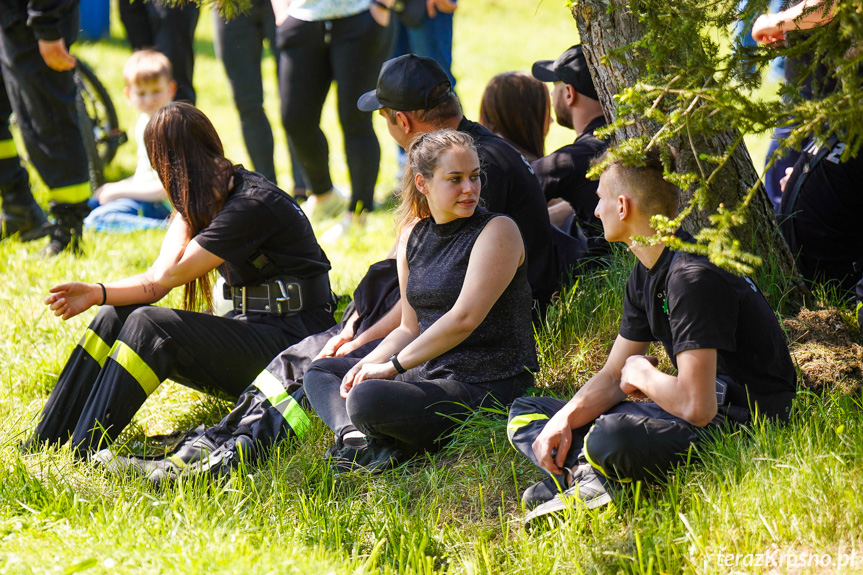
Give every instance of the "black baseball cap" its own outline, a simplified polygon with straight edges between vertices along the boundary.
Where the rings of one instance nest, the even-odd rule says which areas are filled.
[[[543,82],[553,82],[560,81],[570,85],[578,92],[595,100],[599,100],[588,67],[581,45],[575,45],[568,49],[555,60],[543,60],[535,62],[532,67],[532,75],[537,79]]]
[[[365,93],[357,101],[358,109],[365,112],[375,111],[385,107],[400,111],[409,111],[433,108],[446,100],[451,92],[452,85],[443,69],[434,59],[407,54],[386,61],[381,68],[376,90]],[[450,89],[443,92],[434,98],[430,98],[432,92],[442,84],[446,84]]]

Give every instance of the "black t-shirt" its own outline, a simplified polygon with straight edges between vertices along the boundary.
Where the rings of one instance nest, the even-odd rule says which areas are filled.
[[[546,201],[560,198],[568,202],[574,211],[578,223],[588,241],[588,247],[592,255],[602,255],[608,252],[608,245],[604,238],[601,222],[594,214],[598,199],[596,195],[598,181],[586,179],[586,174],[590,167],[590,161],[601,155],[607,149],[608,144],[594,136],[594,131],[606,125],[605,116],[599,116],[591,121],[573,143],[565,146],[533,162],[532,166],[540,182]]]
[[[760,413],[786,420],[796,388],[796,375],[783,332],[770,306],[750,279],[733,275],[713,265],[704,257],[665,249],[654,267],[649,270],[639,262],[627,280],[623,319],[619,333],[628,340],[640,342],[660,341],[675,366],[678,352],[695,349],[717,349],[717,373],[728,383],[727,402],[731,406],[748,407],[746,392],[759,406]],[[688,240],[687,234],[680,232],[679,236]]]
[[[560,289],[561,274],[567,267],[575,262],[576,256],[570,256],[570,252],[578,250],[577,242],[551,225],[546,202],[537,179],[530,165],[517,150],[504,140],[481,125],[463,118],[457,130],[470,134],[475,140],[482,170],[481,181],[481,193],[482,205],[492,212],[507,215],[516,222],[524,239],[527,257],[528,277],[534,298],[545,304],[554,292]]]
[[[863,153],[843,163],[840,159],[846,144],[838,141],[827,154],[809,172],[802,184],[793,206],[789,205],[794,188],[804,169],[819,152],[819,146],[813,143],[808,146],[800,156],[786,185],[780,206],[780,214],[791,214],[790,224],[793,228],[793,237],[788,232],[788,224],[783,224],[782,230],[793,253],[797,255],[798,268],[807,279],[818,281],[837,280],[844,289],[852,289],[860,273],[855,271],[855,263],[863,259],[863,236],[860,232],[860,215],[863,211],[863,196],[860,192],[860,184],[863,180]]]
[[[206,250],[225,260],[218,270],[230,286],[257,285],[276,275],[285,275],[308,279],[327,273],[331,267],[326,255],[318,244],[308,219],[292,197],[258,174],[238,166],[234,177],[235,183],[222,208],[208,226],[193,238]],[[252,265],[250,258],[260,252],[267,257],[280,273],[267,275]]]

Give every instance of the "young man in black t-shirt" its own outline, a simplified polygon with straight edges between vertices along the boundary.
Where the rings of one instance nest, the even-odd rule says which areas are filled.
[[[663,476],[700,437],[703,428],[750,420],[752,413],[787,421],[796,387],[796,376],[783,333],[769,305],[750,278],[735,276],[709,263],[705,257],[669,250],[663,245],[635,245],[632,237],[654,235],[649,219],[656,214],[675,216],[679,189],[664,180],[659,154],[649,154],[645,167],[629,167],[615,162],[600,177],[596,214],[602,221],[606,240],[627,244],[639,261],[628,279],[621,328],[605,365],[567,403],[550,397],[521,398],[511,408],[507,434],[515,447],[551,477],[527,489],[523,498],[527,506],[539,505],[527,516],[527,521],[581,502],[589,508],[610,502],[609,487],[616,483]],[[651,341],[661,341],[678,372],[675,377],[657,369],[655,358],[646,355]],[[628,397],[651,400],[647,402],[625,401]]]

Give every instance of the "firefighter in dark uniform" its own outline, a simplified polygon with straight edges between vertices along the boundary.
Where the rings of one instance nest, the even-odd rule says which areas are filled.
[[[46,253],[53,255],[69,247],[78,252],[83,220],[89,210],[86,203],[91,194],[86,153],[79,130],[75,103],[76,91],[73,75],[75,61],[67,49],[75,41],[79,24],[78,0],[4,0],[0,5],[0,52],[5,88],[15,114],[31,162],[49,188],[51,213],[56,223],[46,230],[52,238]],[[9,109],[2,109],[0,140],[0,187],[3,197],[4,225],[8,231],[28,232],[41,225],[45,219],[36,210],[28,188],[25,192],[24,176],[8,131]]]
[[[217,390],[237,398],[279,352],[311,334],[327,330],[333,325],[328,274],[330,264],[315,238],[310,224],[294,199],[261,176],[227,161],[216,131],[203,113],[187,103],[173,103],[160,109],[152,117],[144,134],[148,155],[161,180],[177,213],[168,230],[158,258],[146,273],[108,284],[69,283],[54,287],[46,301],[55,314],[67,320],[94,305],[104,305],[72,353],[42,413],[33,444],[63,443],[71,436],[78,454],[83,457],[118,436],[150,393],[166,378],[203,390]],[[208,273],[217,268],[224,278],[235,309],[225,317],[151,306],[174,287],[186,285],[185,308],[192,309],[209,297]]]
[[[0,236],[5,239],[19,232],[21,241],[31,241],[47,234],[47,219],[41,208],[32,196],[29,183],[29,175],[21,163],[10,129],[10,119],[12,108],[3,81],[2,67],[0,67],[0,197],[2,201]]]

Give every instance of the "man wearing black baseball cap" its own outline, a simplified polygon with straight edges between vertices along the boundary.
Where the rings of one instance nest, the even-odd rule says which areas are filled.
[[[568,49],[554,61],[548,60],[537,61],[532,68],[532,75],[542,82],[554,82],[552,93],[552,102],[558,125],[575,130],[578,135],[574,143],[563,147],[548,155],[535,161],[532,166],[541,184],[545,199],[550,202],[558,198],[567,202],[553,205],[550,209],[552,220],[570,234],[576,234],[579,227],[586,238],[591,256],[601,256],[608,252],[608,245],[604,239],[601,223],[594,214],[597,201],[596,193],[598,182],[587,179],[585,175],[590,166],[590,161],[604,152],[607,147],[606,143],[594,136],[595,130],[607,124],[580,44]],[[574,213],[571,220],[564,222],[570,211]]]
[[[468,120],[463,116],[460,104],[443,69],[432,59],[408,54],[385,62],[381,70],[376,89],[361,96],[357,105],[362,112],[378,110],[387,121],[389,132],[399,145],[407,149],[411,141],[422,134],[446,128],[455,129],[470,134],[476,142],[479,158],[483,168],[481,194],[484,204],[490,211],[508,215],[518,224],[524,239],[527,253],[528,277],[535,299],[539,301],[543,310],[553,294],[559,290],[562,277],[584,254],[584,246],[551,225],[545,201],[537,179],[527,161],[508,143],[479,124]]]

